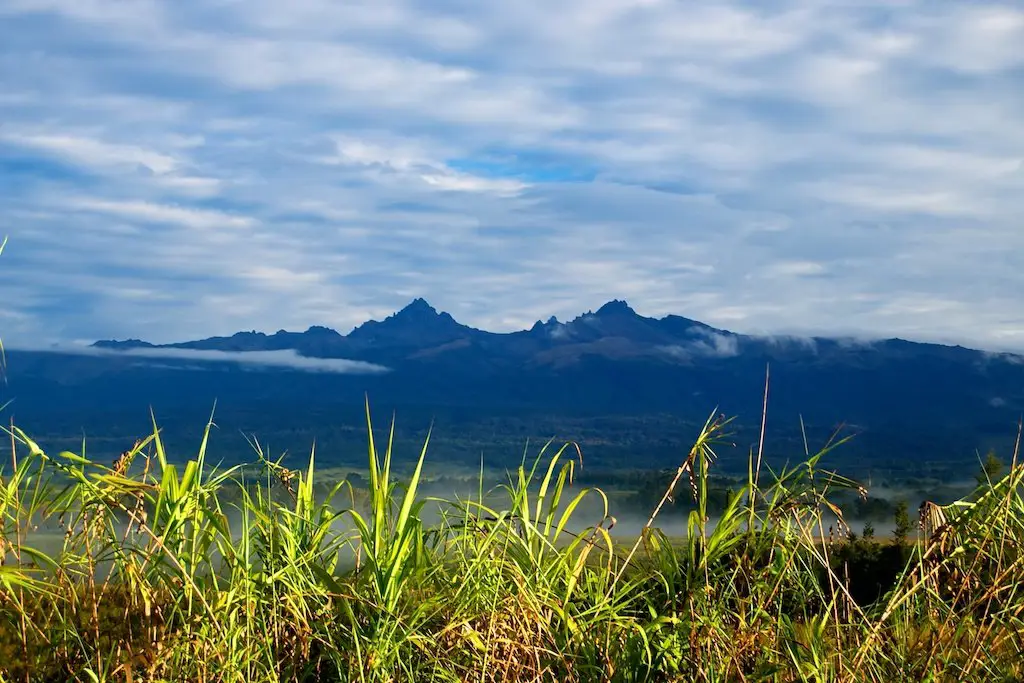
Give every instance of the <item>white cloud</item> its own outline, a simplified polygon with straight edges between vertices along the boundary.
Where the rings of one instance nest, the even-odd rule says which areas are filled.
[[[726,358],[736,356],[738,352],[738,341],[734,338],[716,334],[712,334],[706,339],[701,339],[684,345],[680,344],[659,347],[660,351],[672,357],[683,360],[690,360],[702,358]]]
[[[53,347],[32,350],[58,353],[122,358],[157,359],[180,361],[187,364],[176,366],[162,366],[189,369],[203,366],[190,365],[186,363],[227,363],[256,368],[273,367],[305,371],[350,374],[376,374],[389,371],[385,367],[367,362],[343,359],[305,357],[292,350],[232,352],[224,351],[166,348],[137,348],[122,350],[107,349],[88,346],[61,345]]]
[[[770,335],[759,337],[759,339],[768,343],[771,345],[782,349],[795,347],[799,349],[817,353],[817,342],[814,338],[794,335]],[[852,344],[846,340],[841,340],[840,343],[846,346],[853,346],[857,344]]]
[[[158,180],[157,184],[176,193],[199,198],[205,198],[217,196],[224,185],[221,180],[214,178],[187,176],[180,177],[168,176]]]
[[[1024,349],[1024,320],[1016,293],[1024,288],[1024,133],[1023,14],[1018,3],[820,2],[558,0],[491,3],[410,0],[202,3],[195,0],[9,0],[0,4],[0,230],[12,238],[0,262],[0,282],[17,317],[6,316],[0,335],[12,341],[131,336],[170,341],[256,328],[350,327],[422,296],[469,324],[506,331],[555,314],[567,320],[612,298],[626,298],[644,315],[678,313],[743,332],[893,336],[960,341],[1002,349]]]
[[[178,168],[178,161],[173,157],[131,145],[108,144],[101,141],[87,138],[64,135],[8,135],[3,138],[9,142],[39,149],[87,166],[114,166],[143,167],[155,174],[167,174]]]
[[[812,261],[780,261],[767,267],[767,275],[787,277],[803,277],[821,275],[826,273],[827,269],[820,263]]]
[[[113,201],[83,198],[69,203],[71,208],[113,215],[136,221],[146,222],[171,223],[197,229],[244,228],[254,225],[254,220],[248,217],[229,214],[219,211],[150,203],[142,201]]]
[[[730,357],[738,354],[738,342],[736,337],[721,334],[698,328],[697,333],[705,338],[690,345],[694,348],[702,350],[705,354],[721,357]]]
[[[1024,40],[1024,13],[1019,4],[979,4],[964,4],[953,17],[935,17],[931,22],[934,33],[943,43],[934,45],[937,49],[926,57],[947,68],[973,75],[982,75],[1001,72],[1024,65],[1024,52],[1019,48]]]
[[[509,194],[514,194],[525,188],[525,184],[514,180],[494,179],[483,178],[469,174],[449,173],[433,173],[420,176],[426,183],[444,190],[465,191],[492,191]]]
[[[319,158],[322,163],[359,168],[382,169],[406,178],[417,178],[427,184],[440,190],[463,191],[488,191],[513,195],[528,186],[520,181],[501,178],[489,178],[454,170],[441,159],[431,158],[428,147],[410,141],[392,142],[390,146],[368,141],[338,136],[333,139],[336,146],[336,154]]]

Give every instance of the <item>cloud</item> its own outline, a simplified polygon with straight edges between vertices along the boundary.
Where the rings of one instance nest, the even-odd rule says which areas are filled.
[[[137,337],[164,342],[256,329],[349,328],[422,296],[465,323],[498,331],[524,329],[554,314],[568,320],[611,299],[627,299],[644,315],[680,314],[743,333],[891,337],[958,342],[999,350],[1024,351],[1024,234],[1018,222],[1024,205],[1024,51],[1024,10],[1016,3],[858,2],[724,0],[708,3],[559,0],[493,3],[411,0],[203,3],[195,0],[6,0],[0,8],[0,233],[12,238],[0,261],[0,284],[5,296],[0,339],[35,346],[78,339]]]
[[[771,264],[767,268],[767,274],[785,277],[811,277],[825,274],[827,270],[822,264],[812,261],[781,261]]]
[[[62,135],[9,135],[4,137],[5,141],[15,144],[37,149],[82,165],[100,167],[113,166],[142,167],[156,174],[164,174],[173,171],[179,163],[172,157],[131,145],[110,144],[87,138]]]
[[[707,355],[718,357],[731,357],[738,354],[738,342],[736,337],[717,333],[697,328],[696,333],[706,338],[705,339],[697,341],[690,345],[691,348],[698,350]]]
[[[556,322],[548,328],[548,335],[553,339],[559,340],[568,338],[569,335],[568,330],[565,324],[558,322]]]
[[[703,357],[726,358],[738,355],[738,341],[736,337],[722,334],[708,330],[696,329],[693,333],[700,338],[685,344],[679,344],[659,347],[659,350],[673,357],[685,360]]]
[[[68,208],[90,211],[121,217],[140,223],[168,223],[198,229],[214,229],[222,227],[243,228],[253,226],[254,220],[244,216],[233,216],[219,211],[167,205],[136,201],[112,201],[89,199],[80,199],[67,204]]]
[[[780,349],[795,348],[806,350],[816,354],[818,349],[817,340],[812,337],[799,336],[793,335],[771,335],[758,337],[758,339]],[[847,347],[856,346],[846,340],[841,339],[837,341],[842,345]]]
[[[137,348],[122,350],[107,349],[88,346],[63,345],[55,347],[33,350],[59,353],[95,356],[180,361],[177,365],[158,364],[162,367],[171,367],[181,369],[202,369],[194,363],[226,363],[255,368],[284,368],[308,372],[319,372],[349,374],[375,374],[389,371],[386,367],[362,361],[328,358],[316,358],[299,355],[294,349],[266,351],[233,352],[225,351],[167,348]]]
[[[430,158],[424,150],[407,141],[391,147],[365,141],[341,137],[334,140],[337,147],[336,154],[321,158],[322,163],[375,170],[382,174],[404,179],[418,179],[431,186],[446,190],[461,191],[490,191],[507,194],[515,194],[526,187],[524,183],[513,179],[489,178],[462,172],[447,163]]]

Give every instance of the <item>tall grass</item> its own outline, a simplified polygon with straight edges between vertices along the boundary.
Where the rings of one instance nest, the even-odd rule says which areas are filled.
[[[314,450],[302,471],[289,471],[254,442],[255,463],[222,470],[207,460],[212,418],[193,457],[175,465],[157,427],[109,466],[78,452],[45,453],[21,428],[6,429],[10,455],[0,477],[0,680],[406,681],[919,680],[1019,680],[1024,674],[1024,506],[1018,453],[1002,480],[987,483],[967,501],[923,508],[920,542],[906,546],[906,565],[889,592],[868,605],[855,599],[843,549],[849,545],[828,528],[843,516],[830,499],[840,491],[862,487],[820,466],[837,441],[793,467],[773,472],[752,452],[748,478],[713,525],[707,518],[707,479],[730,421],[712,415],[696,437],[665,497],[691,494],[696,501],[685,538],[671,539],[657,530],[657,508],[636,542],[624,547],[613,541],[607,499],[601,491],[570,488],[583,456],[576,445],[546,446],[519,466],[498,489],[451,500],[426,499],[418,493],[429,437],[403,480],[393,470],[393,421],[384,446],[378,446],[367,406],[369,493],[362,497],[341,482],[318,499]],[[580,517],[585,498],[598,502],[592,520]],[[440,510],[439,522],[424,523],[427,503]]]

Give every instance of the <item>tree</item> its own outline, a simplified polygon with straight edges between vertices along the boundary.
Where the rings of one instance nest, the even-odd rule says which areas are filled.
[[[979,471],[976,476],[979,485],[985,485],[1000,479],[1004,468],[1004,463],[998,457],[995,452],[990,450],[987,455]]]
[[[897,545],[901,546],[905,545],[908,536],[912,528],[908,511],[908,505],[906,501],[901,500],[896,504],[896,508],[894,514],[894,540]]]
[[[862,531],[862,535],[863,539],[868,540],[873,539],[875,534],[875,529],[869,520],[865,524]]]

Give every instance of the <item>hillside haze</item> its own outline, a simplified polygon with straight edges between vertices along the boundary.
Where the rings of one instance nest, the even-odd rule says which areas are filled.
[[[478,436],[482,427],[501,437],[541,436],[540,429],[590,444],[608,465],[664,465],[692,426],[716,409],[737,415],[741,446],[759,424],[766,367],[771,371],[769,430],[790,448],[801,448],[800,419],[813,438],[824,439],[841,423],[860,434],[847,452],[861,462],[894,463],[916,459],[950,461],[969,459],[976,449],[1006,443],[1024,406],[1024,360],[1019,356],[893,339],[870,342],[827,338],[764,337],[738,334],[674,314],[658,319],[638,315],[625,301],[613,301],[564,323],[552,317],[516,333],[493,333],[466,326],[419,298],[387,319],[363,323],[347,334],[316,325],[303,332],[240,332],[234,335],[159,345],[140,340],[105,340],[75,351],[12,351],[5,397],[22,420],[62,414],[62,429],[75,433],[85,427],[113,437],[125,419],[116,412],[153,404],[163,421],[202,420],[198,410],[218,401],[218,422],[249,432],[321,436],[341,422],[356,430],[359,406],[367,393],[373,403],[422,423],[442,415],[440,427]],[[479,454],[484,441],[471,438],[463,445]],[[501,419],[518,426],[503,434]],[[623,426],[643,421],[644,429]]]

